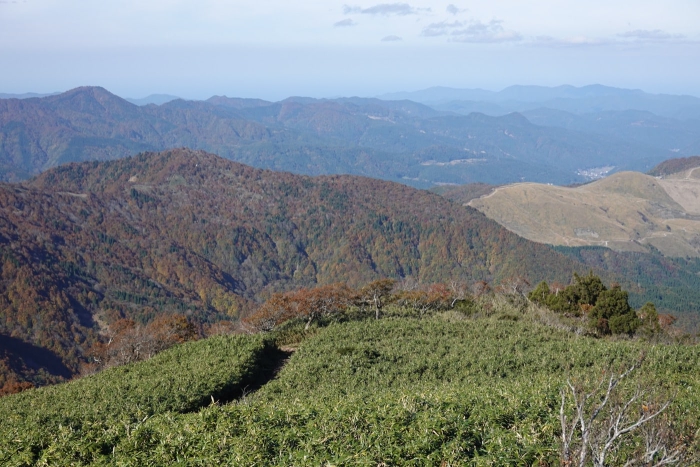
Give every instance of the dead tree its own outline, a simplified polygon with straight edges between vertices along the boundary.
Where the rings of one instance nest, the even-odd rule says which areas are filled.
[[[374,281],[364,286],[359,292],[362,302],[367,303],[374,307],[375,313],[375,319],[379,319],[381,310],[385,302],[390,295],[392,290],[396,284],[396,280],[384,278]]]
[[[450,283],[449,287],[452,293],[452,300],[449,308],[453,308],[458,301],[462,301],[471,298],[469,292],[469,285],[465,282],[461,282],[453,280]]]
[[[659,416],[670,406],[670,399],[660,403],[651,400],[649,392],[637,387],[631,395],[625,396],[621,394],[619,384],[640,366],[641,359],[621,373],[609,372],[611,376],[604,375],[593,390],[587,392],[581,385],[575,385],[569,380],[561,392],[560,419],[562,432],[561,437],[561,449],[562,465],[583,467],[591,464],[596,467],[603,467],[607,465],[611,456],[631,438],[631,433],[640,430],[644,443],[641,450],[637,450],[625,466],[656,466],[677,465],[682,461],[683,448],[675,442],[671,429],[664,425]],[[567,417],[567,403],[573,402],[574,412],[571,418]]]

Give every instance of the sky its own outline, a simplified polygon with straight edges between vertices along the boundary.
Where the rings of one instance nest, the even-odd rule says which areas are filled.
[[[316,97],[369,96],[441,86],[498,90],[513,84],[546,86],[602,84],[659,93],[700,95],[700,0],[527,0],[381,2],[376,0],[233,0],[0,0],[0,93],[57,92],[83,85],[99,85],[123,97],[139,98],[158,92],[197,100],[220,95],[278,100],[292,95]]]

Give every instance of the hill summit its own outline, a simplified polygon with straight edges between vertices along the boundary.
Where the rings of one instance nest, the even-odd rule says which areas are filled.
[[[478,209],[510,230],[532,240],[550,244],[571,246],[594,245],[606,246],[621,251],[649,251],[650,247],[672,257],[696,257],[700,255],[700,205],[697,200],[700,192],[700,180],[688,174],[680,174],[659,179],[636,172],[621,172],[592,183],[573,188],[527,183],[510,185],[498,188],[488,195],[470,201],[469,205]]]

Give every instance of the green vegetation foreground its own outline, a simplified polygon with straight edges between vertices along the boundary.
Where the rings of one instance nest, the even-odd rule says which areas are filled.
[[[644,363],[614,393],[616,402],[627,401],[639,386],[647,390],[633,408],[643,414],[670,399],[671,405],[655,419],[657,429],[664,429],[671,449],[685,449],[686,466],[697,453],[700,412],[700,351],[697,346],[653,345],[641,341],[596,339],[541,325],[534,304],[521,311],[504,300],[494,308],[469,315],[452,310],[427,317],[389,317],[403,310],[386,308],[384,319],[349,319],[307,329],[305,320],[292,320],[266,336],[219,337],[180,345],[146,361],[108,370],[75,382],[29,391],[0,399],[0,464],[16,466],[31,465],[314,465],[560,465],[561,400],[568,379],[576,388],[592,388],[612,370],[620,372],[645,353]],[[271,337],[286,342],[296,336],[307,336],[277,377],[253,392],[252,376],[276,358],[270,350]],[[644,447],[641,429],[612,452],[604,465],[622,465]],[[575,406],[566,399],[565,416],[573,417]],[[233,388],[244,395],[229,403]],[[226,395],[216,388],[230,387]]]

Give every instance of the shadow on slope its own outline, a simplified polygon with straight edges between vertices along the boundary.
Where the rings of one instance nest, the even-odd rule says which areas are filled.
[[[49,374],[63,378],[70,378],[72,374],[70,370],[64,363],[61,358],[49,349],[37,346],[23,341],[17,338],[4,335],[0,335],[0,359],[6,360],[11,370],[18,373],[28,370],[32,373],[42,369],[46,370]]]

